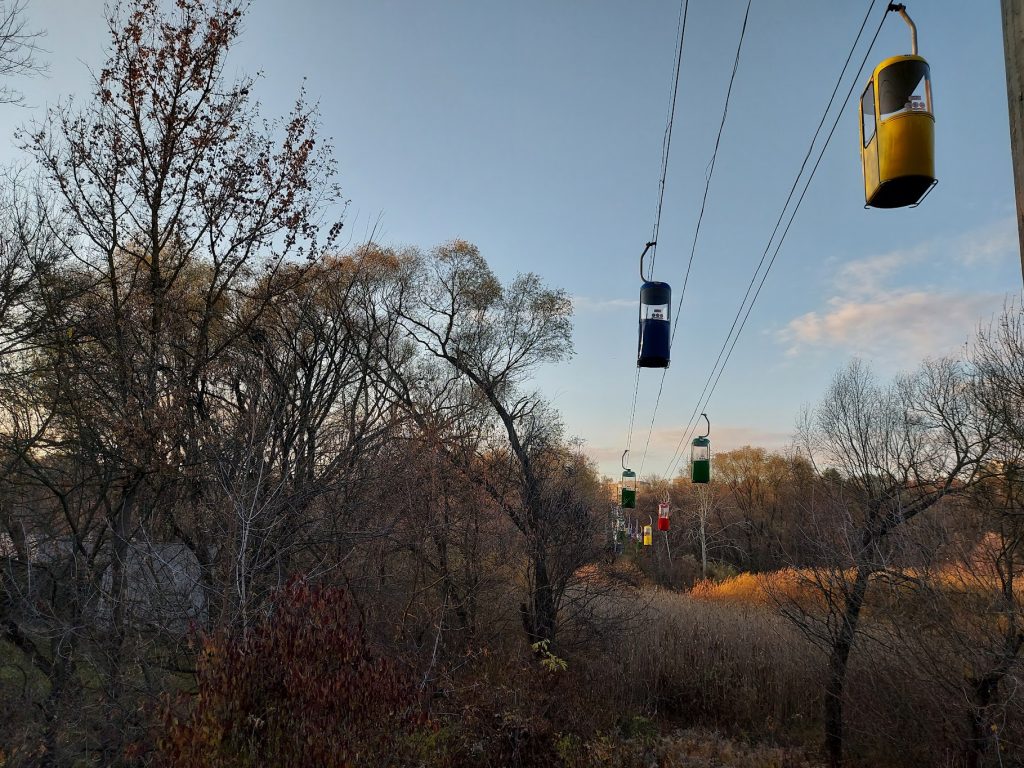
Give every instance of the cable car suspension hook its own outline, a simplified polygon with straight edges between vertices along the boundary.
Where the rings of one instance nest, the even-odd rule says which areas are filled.
[[[906,6],[901,3],[890,3],[887,10],[890,12],[897,12],[909,26],[911,30],[912,47],[911,54],[915,56],[918,55],[917,30],[916,26],[906,11]]]
[[[628,471],[628,467],[626,466],[625,459],[629,452],[629,449],[626,449],[623,453],[621,461],[622,469]]]
[[[647,253],[651,248],[656,246],[656,241],[646,242],[643,252],[640,257],[639,266],[640,277],[642,282],[648,282],[648,279],[644,275],[644,259]]]
[[[706,413],[702,413],[701,415],[707,423],[707,432],[701,436],[705,438],[709,437],[710,431],[710,422],[708,417]]]

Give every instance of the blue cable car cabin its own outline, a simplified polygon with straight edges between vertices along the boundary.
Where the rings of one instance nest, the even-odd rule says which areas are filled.
[[[668,368],[670,361],[671,322],[670,318],[671,288],[667,283],[647,281],[641,286],[640,299],[638,353],[637,366],[643,368]]]

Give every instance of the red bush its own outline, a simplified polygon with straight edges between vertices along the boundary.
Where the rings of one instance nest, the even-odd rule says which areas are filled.
[[[406,736],[419,724],[414,689],[390,660],[374,657],[369,651],[359,625],[351,620],[350,603],[343,590],[312,585],[295,579],[277,594],[272,613],[243,634],[218,633],[204,638],[197,664],[196,695],[164,709],[164,736],[158,741],[163,763],[174,768],[227,768],[237,766],[351,766],[396,765]]]

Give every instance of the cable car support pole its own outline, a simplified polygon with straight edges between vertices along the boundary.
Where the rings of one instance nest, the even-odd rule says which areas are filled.
[[[1017,219],[1022,274],[1024,278],[1024,0],[1001,0],[1002,23],[1006,79],[1009,113],[1009,124]]]

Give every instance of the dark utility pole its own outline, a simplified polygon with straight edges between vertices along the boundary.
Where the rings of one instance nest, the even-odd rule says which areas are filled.
[[[1022,277],[1024,277],[1024,0],[1001,0],[1006,77],[1007,83],[1011,148],[1014,177],[1017,219],[1022,269]]]

